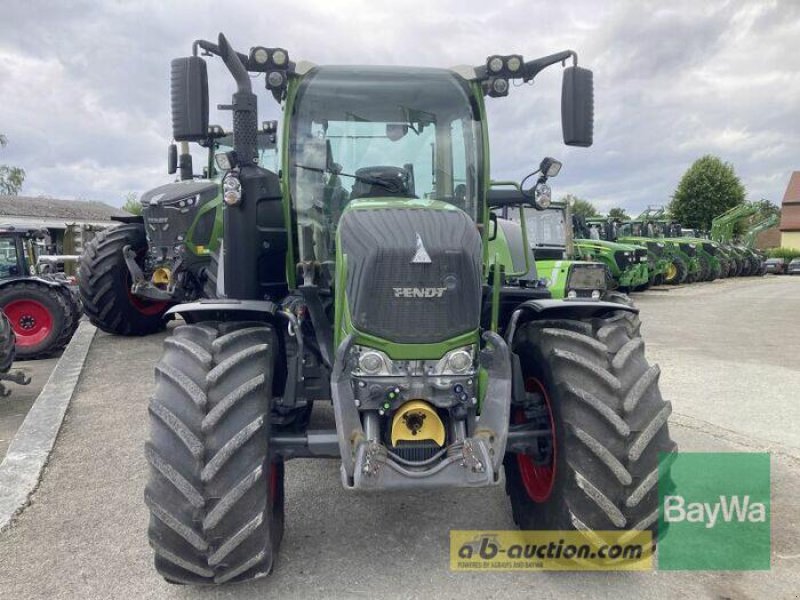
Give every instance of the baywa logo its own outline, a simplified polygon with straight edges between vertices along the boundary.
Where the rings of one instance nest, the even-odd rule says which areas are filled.
[[[664,520],[668,523],[677,523],[682,522],[701,523],[707,528],[713,528],[720,518],[724,523],[739,522],[762,523],[766,521],[766,505],[762,502],[753,502],[748,494],[744,496],[720,496],[719,501],[714,503],[704,502],[688,502],[681,496],[665,496],[664,501]]]
[[[395,298],[442,298],[447,289],[446,287],[394,287],[393,289]]]
[[[659,467],[659,527],[664,535],[659,544],[658,563],[660,569],[673,570],[753,570],[770,569],[770,456],[765,453],[684,453],[663,454]]]

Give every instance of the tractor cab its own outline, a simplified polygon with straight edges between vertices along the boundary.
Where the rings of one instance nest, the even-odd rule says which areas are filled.
[[[48,254],[47,247],[51,241],[48,231],[34,225],[0,225],[0,280],[36,275],[40,256]]]
[[[457,210],[474,223],[482,221],[483,139],[481,104],[476,102],[471,84],[452,71],[444,69],[413,69],[398,67],[315,67],[301,79],[293,100],[286,164],[289,175],[289,190],[297,231],[300,260],[334,265],[336,253],[335,232],[346,209],[361,210],[407,209],[420,216],[422,208],[440,212]],[[381,224],[381,235],[400,234],[396,214],[394,220]],[[435,231],[429,231],[427,243],[434,244]]]

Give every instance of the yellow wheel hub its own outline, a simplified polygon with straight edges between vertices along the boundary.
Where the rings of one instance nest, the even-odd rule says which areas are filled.
[[[667,281],[671,281],[677,276],[678,270],[674,263],[669,263],[665,276]]]

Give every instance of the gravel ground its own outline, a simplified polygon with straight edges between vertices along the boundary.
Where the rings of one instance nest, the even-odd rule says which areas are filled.
[[[163,336],[128,340],[97,334],[86,369],[41,484],[30,505],[12,528],[0,535],[0,598],[308,598],[312,597],[495,598],[567,597],[576,598],[670,598],[679,595],[695,598],[797,598],[800,587],[800,433],[796,392],[800,387],[800,355],[796,328],[800,314],[800,278],[771,278],[725,281],[638,295],[650,359],[662,364],[662,389],[677,411],[672,434],[683,450],[773,450],[773,556],[771,572],[527,573],[451,573],[448,569],[448,530],[512,528],[510,510],[502,489],[416,493],[392,496],[351,494],[341,488],[336,461],[294,460],[287,465],[287,524],[282,551],[272,578],[213,590],[166,585],[151,568],[151,552],[146,541],[147,512],[141,498],[147,471],[142,450],[146,432],[146,403],[152,388],[152,370]],[[330,424],[330,409],[323,409],[318,418]]]

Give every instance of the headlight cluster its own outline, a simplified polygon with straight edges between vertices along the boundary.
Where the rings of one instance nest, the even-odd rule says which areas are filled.
[[[464,375],[469,373],[473,370],[474,358],[474,346],[466,346],[451,351],[446,354],[437,363],[433,373],[435,375]]]
[[[355,375],[372,377],[389,376],[404,376],[424,373],[430,376],[454,376],[469,375],[474,372],[475,352],[475,347],[471,345],[458,348],[449,352],[437,361],[394,361],[386,354],[379,350],[368,348],[356,349],[357,355]]]
[[[230,206],[238,204],[241,200],[241,184],[238,178],[233,173],[229,172],[223,180],[223,199],[225,203]]]

